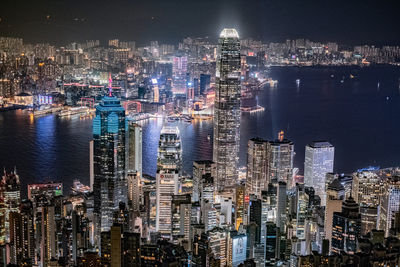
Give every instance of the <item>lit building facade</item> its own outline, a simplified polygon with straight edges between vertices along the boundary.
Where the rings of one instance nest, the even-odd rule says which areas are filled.
[[[267,178],[267,162],[268,164],[267,156],[267,152],[268,142],[262,139],[258,138],[253,138],[249,140],[248,145],[247,162],[246,191],[250,194],[254,194],[259,197],[261,197],[261,191],[265,189],[268,183]]]
[[[291,141],[283,138],[283,133],[281,132],[278,140],[268,142],[267,155],[268,159],[267,168],[267,179],[268,183],[285,182],[290,189],[292,187],[293,169],[294,145]]]
[[[334,160],[334,148],[329,142],[325,141],[315,141],[305,147],[305,152],[304,175],[304,181],[306,186],[314,188],[316,194],[320,196],[321,200],[321,205],[325,207],[326,199],[326,183],[325,181],[327,173],[333,172]]]
[[[216,164],[217,171],[216,174],[217,187],[220,190],[227,186],[232,186],[237,182],[238,174],[238,163],[240,132],[240,120],[241,116],[240,103],[241,90],[240,73],[240,46],[239,35],[235,29],[224,29],[221,33],[219,39],[216,78],[216,87],[214,107],[214,124],[213,147],[213,159]]]
[[[187,65],[188,61],[186,56],[175,56],[173,59],[172,73],[173,75],[173,87],[172,91],[174,94],[178,94],[182,95],[186,94],[187,76]]]
[[[101,231],[109,231],[112,224],[113,211],[117,209],[120,202],[127,203],[127,187],[125,174],[126,140],[126,126],[125,111],[118,98],[111,96],[105,96],[96,109],[96,115],[93,121],[93,148],[94,178],[93,193],[94,191],[94,213],[100,216],[100,225]]]
[[[157,204],[156,225],[156,231],[161,233],[162,236],[171,237],[171,213],[172,195],[177,195],[179,187],[179,179],[181,175],[182,165],[182,149],[180,135],[178,127],[164,126],[161,131],[159,143],[157,164],[156,183]]]

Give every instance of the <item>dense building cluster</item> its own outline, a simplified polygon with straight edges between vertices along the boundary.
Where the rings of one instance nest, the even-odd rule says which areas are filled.
[[[246,171],[238,167],[241,109],[252,93],[251,88],[269,80],[263,69],[268,64],[362,64],[370,61],[393,63],[398,59],[399,49],[391,47],[375,48],[357,47],[352,51],[341,51],[336,43],[324,44],[301,40],[267,44],[251,40],[240,40],[236,29],[223,29],[217,46],[206,39],[186,38],[177,48],[152,42],[149,47],[135,47],[135,43],[110,40],[107,47],[100,47],[98,41],[89,41],[83,44],[74,43],[62,48],[56,48],[50,45],[24,45],[21,39],[0,38],[1,68],[11,68],[0,73],[8,76],[0,80],[3,99],[17,97],[24,79],[30,79],[28,91],[51,106],[49,94],[57,90],[53,101],[73,106],[77,100],[93,103],[93,138],[90,144],[90,183],[88,187],[76,181],[69,192],[61,183],[49,182],[28,185],[26,198],[21,197],[20,178],[16,171],[4,172],[0,185],[0,266],[209,266],[396,266],[400,264],[400,168],[382,169],[371,167],[346,175],[334,172],[334,146],[327,141],[312,141],[305,148],[304,176],[299,175],[294,163],[295,145],[280,131],[276,140],[265,140],[255,136],[248,140]],[[182,140],[179,129],[174,123],[177,114],[207,115],[207,107],[213,107],[213,158],[193,161],[193,176],[183,174]],[[142,131],[137,115],[145,112],[166,115],[159,138],[155,178],[142,172]],[[3,85],[10,80],[16,85],[11,91]]]

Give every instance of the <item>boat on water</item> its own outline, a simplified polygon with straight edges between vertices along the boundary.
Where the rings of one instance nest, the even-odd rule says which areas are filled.
[[[61,117],[75,115],[82,115],[92,113],[96,110],[85,106],[80,106],[82,107],[71,107],[61,110],[61,111],[58,115]]]
[[[300,84],[300,79],[296,79],[296,85],[299,86]]]

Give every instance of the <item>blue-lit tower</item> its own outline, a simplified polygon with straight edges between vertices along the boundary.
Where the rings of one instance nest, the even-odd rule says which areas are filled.
[[[120,202],[127,203],[127,187],[125,175],[125,141],[126,127],[125,110],[121,105],[120,100],[111,95],[111,85],[109,95],[104,97],[96,109],[96,116],[93,121],[93,149],[94,181],[93,187],[94,197],[94,213],[98,216],[98,220],[97,230],[108,231],[112,225],[113,211],[118,208]]]

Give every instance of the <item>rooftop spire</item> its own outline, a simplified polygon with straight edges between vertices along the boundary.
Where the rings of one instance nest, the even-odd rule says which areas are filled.
[[[112,97],[112,82],[111,71],[109,74],[109,97]]]

